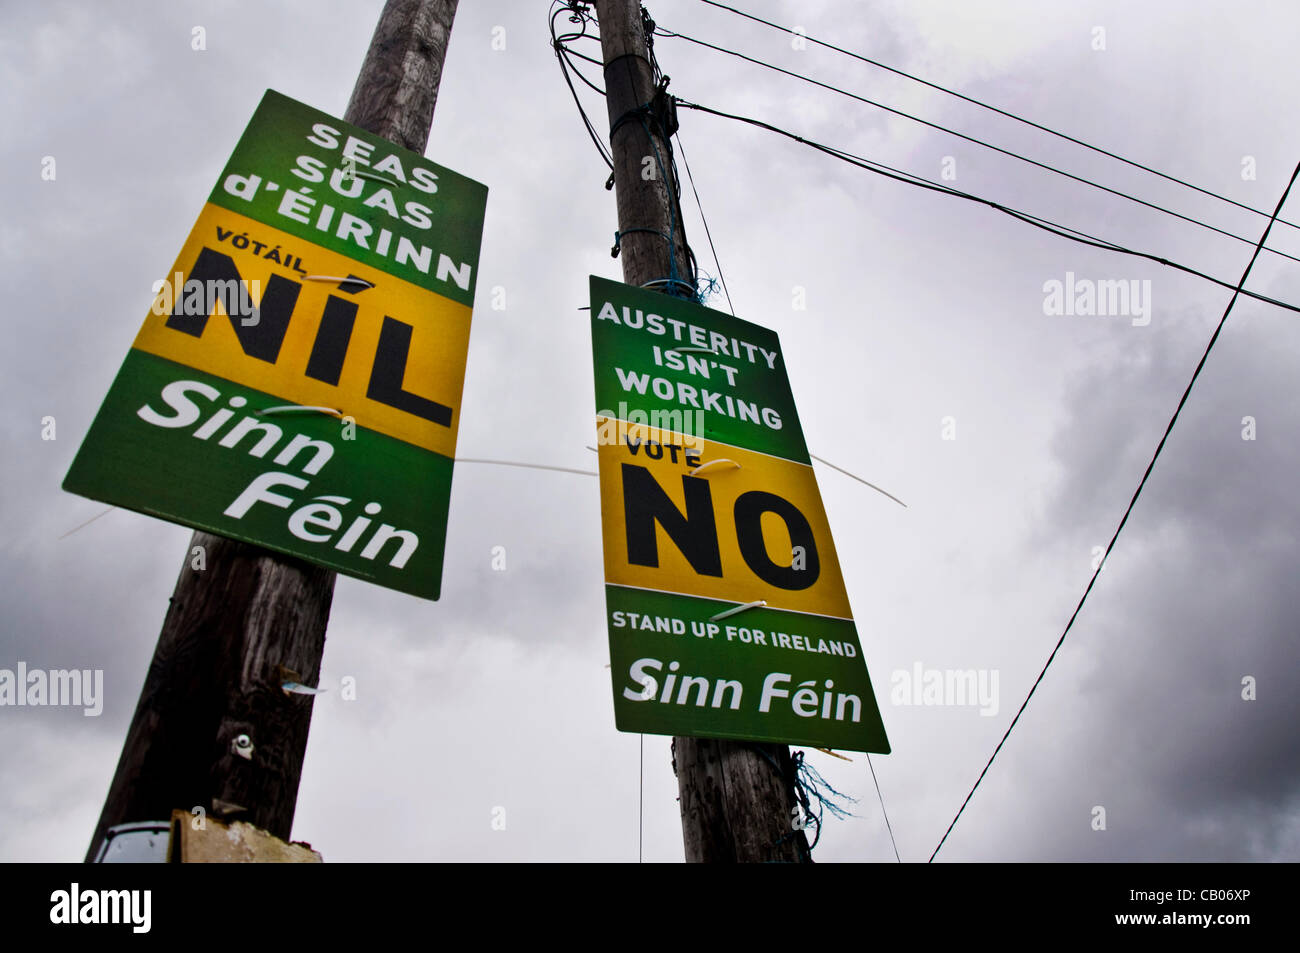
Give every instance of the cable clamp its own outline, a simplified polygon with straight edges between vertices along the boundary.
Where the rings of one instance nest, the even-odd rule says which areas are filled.
[[[670,241],[669,236],[657,229],[645,227],[634,227],[615,232],[615,238],[613,247],[611,249],[611,257],[617,258],[621,249],[621,238],[625,235],[636,233],[646,233],[658,235],[666,240],[664,241]]]
[[[643,114],[649,114],[653,116],[653,100],[626,111],[611,124],[609,135],[612,143],[613,137],[622,125],[634,119],[640,119]]]

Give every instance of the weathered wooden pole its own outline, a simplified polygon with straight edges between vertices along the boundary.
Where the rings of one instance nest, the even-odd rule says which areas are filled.
[[[638,286],[674,276],[685,282],[693,277],[672,168],[664,110],[656,108],[656,87],[639,0],[594,0],[601,36],[623,272],[626,283]],[[811,860],[805,835],[794,827],[793,765],[786,745],[743,743],[688,737],[674,738],[674,764],[678,779],[685,854],[688,862],[798,862]],[[654,284],[655,290],[676,290],[668,285]]]
[[[335,577],[333,572],[244,543],[196,531],[173,594],[150,668],[86,859],[94,861],[108,828],[130,821],[167,821],[174,809],[194,809],[248,821],[287,841],[290,835],[312,712],[312,696],[282,692],[284,680],[317,685]],[[381,14],[344,118],[369,132],[422,154],[426,146],[457,0],[388,0]]]

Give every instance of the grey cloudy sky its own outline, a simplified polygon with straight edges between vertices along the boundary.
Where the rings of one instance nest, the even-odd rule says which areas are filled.
[[[1050,652],[1140,477],[1230,293],[1189,275],[1055,238],[988,209],[874,177],[759,130],[683,111],[681,132],[738,315],[779,331],[810,450],[901,497],[907,510],[826,467],[817,472],[893,752],[873,759],[903,860],[924,860],[938,841]],[[54,709],[0,708],[0,860],[79,860],[99,812],[189,537],[189,530],[120,509],[61,539],[105,506],[61,492],[60,483],[167,269],[265,88],[341,115],[382,2],[21,2],[0,7],[1,259],[10,298],[2,370],[0,667],[103,668],[107,698],[100,718]],[[1104,573],[1032,703],[939,856],[945,860],[1300,860],[1300,673],[1297,624],[1300,314],[1239,302]],[[613,729],[596,481],[592,477],[466,464],[455,472],[442,599],[435,604],[339,577],[309,747],[294,830],[331,860],[636,860],[640,739]],[[741,2],[742,6],[1271,212],[1300,156],[1292,74],[1300,10],[1288,2]],[[593,411],[587,276],[622,277],[610,255],[615,201],[548,46],[547,2],[463,2],[453,32],[427,156],[490,186],[458,454],[590,469]],[[1250,247],[721,54],[664,37],[656,49],[673,91],[932,178],[955,168],[955,186],[1236,281]],[[658,23],[814,76],[1257,239],[1265,220],[838,55],[689,0],[651,0]],[[860,799],[850,820],[829,821],[815,856],[826,862],[894,859],[864,756],[844,762],[813,752],[809,758],[835,787]],[[915,667],[997,671],[1000,709],[891,704],[890,675]],[[1044,313],[1044,282],[1080,279],[1150,281],[1151,320]],[[680,826],[666,738],[645,736],[645,859],[681,860]],[[1250,279],[1253,291],[1300,302],[1300,264],[1264,254]],[[715,271],[692,199],[686,198],[687,232],[706,272]],[[1300,255],[1296,229],[1277,226],[1269,246]],[[357,701],[340,700],[342,677],[357,679]],[[1243,676],[1258,678],[1258,700],[1241,699]],[[593,94],[583,101],[601,129],[605,107]],[[492,547],[506,547],[508,571],[492,571]],[[42,417],[57,418],[57,440],[41,440]],[[57,179],[41,181],[42,157],[56,157]],[[206,51],[191,49],[192,27],[205,27]],[[506,309],[489,307],[492,287],[506,289]],[[506,830],[490,827],[495,806],[507,808]],[[1241,439],[1245,416],[1256,419],[1257,440]]]

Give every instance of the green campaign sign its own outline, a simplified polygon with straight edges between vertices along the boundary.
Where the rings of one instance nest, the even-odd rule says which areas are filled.
[[[468,305],[472,305],[487,187],[363,130],[268,89],[210,195],[209,202],[276,227],[300,239],[337,252]]]
[[[169,272],[63,484],[69,491],[286,553],[399,590],[436,600],[440,590],[446,524],[487,188],[337,119],[268,90]]]
[[[890,750],[852,616],[832,538],[795,408],[777,334],[768,329],[683,300],[592,277],[591,304],[607,611],[616,724],[623,731],[782,742],[880,752]]]

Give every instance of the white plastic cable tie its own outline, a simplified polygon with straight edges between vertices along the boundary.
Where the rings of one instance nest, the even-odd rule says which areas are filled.
[[[291,405],[280,405],[262,409],[256,412],[260,416],[265,416],[280,413],[309,412],[322,413],[337,417],[343,417],[341,411],[330,407],[289,404]]]
[[[330,282],[347,285],[363,285],[366,289],[371,288],[376,286],[365,279],[356,277],[343,277],[324,275],[306,275],[303,280],[314,281]]]
[[[286,694],[318,695],[327,691],[327,689],[321,688],[314,688],[295,681],[286,681],[281,684],[282,691]]]
[[[671,352],[682,353],[705,353],[717,356],[717,352],[712,347],[700,347],[690,346],[692,347],[669,348],[665,348],[665,353]]]
[[[401,183],[370,171],[363,171],[354,168],[349,172],[345,172],[344,178],[346,179],[349,175],[358,178],[381,182],[393,188],[401,188]]]
[[[723,611],[709,618],[709,622],[718,621],[740,613],[753,608],[766,607],[767,604],[765,600],[758,600],[748,603],[739,605]]]
[[[735,461],[727,458],[720,458],[703,463],[693,469],[688,475],[695,476],[707,468],[722,464],[730,464],[739,470],[742,466]]]

